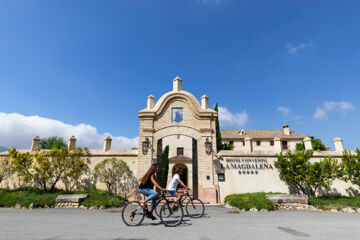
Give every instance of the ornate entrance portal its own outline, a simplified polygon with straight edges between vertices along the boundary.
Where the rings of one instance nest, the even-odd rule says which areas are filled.
[[[155,98],[151,95],[148,97],[147,108],[138,113],[140,121],[139,138],[139,153],[137,175],[142,176],[147,170],[152,163],[161,161],[161,153],[166,146],[169,146],[169,169],[173,169],[176,164],[182,164],[186,166],[187,182],[188,186],[193,190],[193,194],[207,202],[216,203],[218,200],[218,183],[213,162],[214,156],[211,151],[206,151],[204,143],[211,144],[212,149],[216,149],[215,132],[215,121],[217,117],[217,112],[208,108],[208,97],[204,95],[201,99],[201,106],[197,99],[190,93],[182,90],[182,80],[178,77],[173,80],[173,90],[165,94],[155,103]],[[144,143],[148,143],[151,147],[148,152]],[[169,178],[172,178],[172,171],[169,171]]]

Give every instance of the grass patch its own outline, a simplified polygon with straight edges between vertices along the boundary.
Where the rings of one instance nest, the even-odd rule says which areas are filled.
[[[274,210],[275,208],[275,203],[265,198],[266,194],[272,194],[270,193],[258,192],[260,193],[252,193],[236,194],[232,194],[225,197],[225,203],[227,203],[232,206],[237,208],[242,209],[248,210],[252,208],[255,208],[259,210],[263,209],[270,210]]]
[[[43,207],[46,205],[51,206],[55,205],[55,200],[58,194],[56,193],[45,193],[35,189],[31,188],[22,188],[14,190],[4,189],[0,189],[0,207],[12,207],[16,205],[16,204],[20,204],[22,208],[23,207],[24,207],[28,208],[31,203],[33,203],[35,208],[36,207]]]
[[[34,208],[39,207],[45,207],[45,205],[51,207],[55,206],[56,198],[58,195],[65,194],[86,194],[90,195],[80,204],[88,207],[94,206],[98,207],[103,206],[106,208],[111,207],[120,207],[124,205],[125,199],[113,196],[107,195],[107,191],[95,189],[96,190],[88,190],[73,192],[66,192],[59,190],[55,192],[43,192],[34,188],[28,187],[24,188],[19,188],[14,190],[6,189],[0,189],[0,207],[14,207],[17,203],[24,207],[28,208],[32,202]]]
[[[348,207],[355,208],[360,208],[360,196],[351,197],[335,196],[329,196],[327,197],[318,197],[310,198],[309,201],[310,204],[318,208],[325,210],[333,209],[337,209],[339,210],[342,208]]]

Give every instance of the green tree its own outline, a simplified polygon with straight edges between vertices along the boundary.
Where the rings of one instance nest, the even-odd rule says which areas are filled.
[[[341,163],[341,169],[343,174],[341,178],[345,181],[349,181],[355,185],[356,185],[360,186],[360,150],[356,149],[354,154],[353,154],[349,151],[344,150]]]
[[[322,151],[326,150],[326,146],[324,145],[320,139],[316,138],[313,136],[308,136],[311,138],[312,146],[314,151]],[[305,149],[305,145],[302,139],[302,142],[296,144],[296,151],[304,151]]]
[[[221,149],[222,151],[222,145],[223,147],[221,134],[219,122],[219,117],[217,117],[216,120],[215,124],[216,126],[216,141],[217,151],[218,153]],[[216,103],[214,111],[218,112],[218,103]]]
[[[297,192],[300,192],[309,196],[315,196],[316,192],[320,189],[329,187],[334,179],[339,176],[340,169],[340,165],[338,164],[337,160],[330,157],[327,157],[319,161],[310,162],[310,159],[312,156],[313,151],[309,150],[305,151],[297,151],[294,153],[289,152],[284,155],[282,154],[278,155],[278,159],[275,163],[275,167],[279,170],[280,174],[280,178],[288,184],[291,188],[295,188]]]
[[[39,145],[41,150],[42,149],[60,149],[67,146],[66,143],[63,138],[55,136],[47,138],[45,138],[41,139]]]
[[[134,178],[132,172],[125,161],[114,158],[108,158],[97,164],[94,169],[94,174],[97,179],[101,182],[105,183],[107,187],[108,193],[117,196],[122,195],[126,196],[131,188],[130,185],[131,185],[135,188],[134,182]],[[135,181],[136,183],[136,178]]]
[[[19,152],[15,147],[9,151],[11,164],[11,171],[17,174],[21,180],[27,183],[34,184],[44,191],[50,190],[51,191],[55,190],[57,182],[65,178],[78,178],[85,171],[87,167],[83,156],[89,152],[86,148],[73,148],[69,150],[66,146],[59,149],[53,149],[49,151],[41,151],[38,147],[33,155],[28,152]]]
[[[169,151],[169,146],[167,145],[164,150],[162,154],[161,162],[160,177],[160,185],[164,188],[165,188],[167,184],[167,180],[169,167],[169,157],[168,159]]]

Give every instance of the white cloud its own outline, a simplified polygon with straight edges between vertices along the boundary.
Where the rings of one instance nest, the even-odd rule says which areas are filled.
[[[15,146],[20,149],[26,149],[30,148],[32,140],[36,135],[40,136],[41,138],[55,136],[63,137],[66,140],[73,135],[77,138],[77,146],[85,146],[91,149],[102,149],[103,147],[104,138],[109,134],[112,138],[112,149],[128,149],[132,147],[136,147],[138,143],[138,137],[132,138],[128,138],[120,136],[112,136],[108,133],[98,133],[97,129],[91,125],[85,124],[71,125],[57,120],[36,116],[25,116],[20,114],[14,113],[9,114],[0,112],[0,146],[10,147]]]
[[[244,110],[240,113],[231,113],[227,108],[223,107],[219,107],[219,120],[222,125],[233,126],[237,126],[241,127],[245,125],[247,123],[248,119],[248,115],[246,111],[247,110]]]
[[[291,109],[283,106],[279,106],[278,108],[277,106],[277,110],[283,114],[285,116],[287,116],[291,111]]]
[[[328,113],[333,111],[340,112],[344,113],[350,111],[354,109],[352,103],[343,101],[336,102],[332,101],[328,101],[323,103],[323,107],[318,107],[315,112],[313,116],[314,119],[318,120],[327,117]]]
[[[289,54],[296,55],[298,52],[299,51],[309,47],[310,47],[314,46],[310,43],[301,43],[297,45],[295,45],[292,43],[287,43],[286,46],[287,49]]]

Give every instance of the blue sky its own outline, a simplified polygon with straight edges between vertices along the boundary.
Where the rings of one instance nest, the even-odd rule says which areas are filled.
[[[183,89],[192,93],[199,99],[204,94],[209,95],[211,107],[217,102],[222,108],[223,117],[221,124],[222,129],[280,129],[285,122],[296,132],[313,135],[322,139],[328,146],[333,147],[332,140],[336,135],[343,138],[345,148],[352,149],[360,146],[360,90],[360,13],[360,1],[296,1],[188,0],[177,1],[173,0],[61,1],[30,1],[2,0],[0,4],[0,120],[0,146],[29,146],[35,132],[42,136],[58,134],[66,137],[72,131],[81,135],[83,143],[92,146],[100,146],[102,137],[107,134],[118,137],[118,147],[128,147],[136,142],[138,134],[138,111],[146,107],[146,97],[152,93],[157,99],[172,88],[172,79],[179,75],[183,80]],[[94,138],[93,142],[84,139]]]

